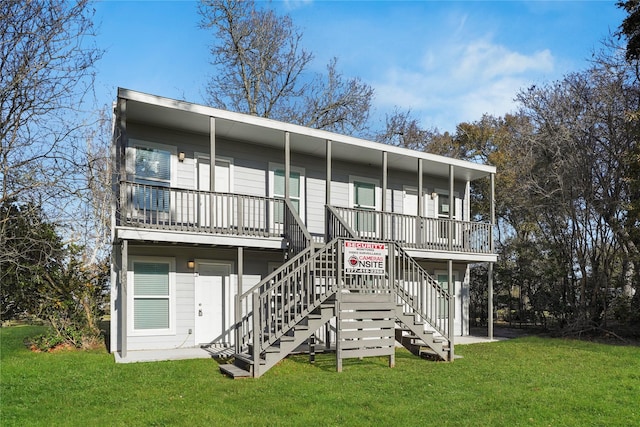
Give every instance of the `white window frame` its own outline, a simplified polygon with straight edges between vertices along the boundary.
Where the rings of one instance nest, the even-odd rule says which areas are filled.
[[[462,205],[464,204],[460,196],[459,192],[455,191],[454,190],[453,197],[450,197],[449,190],[435,188],[434,193],[436,194],[436,198],[434,200],[434,214],[436,218],[448,218],[448,213],[440,215],[439,208],[439,200],[440,196],[445,196],[449,197],[449,201],[450,209],[453,205],[454,212],[453,219],[457,220],[462,218],[461,209],[457,206],[459,201],[462,201]],[[461,207],[464,208],[464,206]]]
[[[137,256],[129,256],[127,275],[128,290],[127,295],[127,332],[129,336],[175,335],[176,327],[176,263],[175,258],[169,257]],[[135,302],[134,263],[146,263],[163,263],[169,265],[169,328],[157,329],[134,329]]]
[[[300,167],[292,166],[290,168],[290,172],[295,172],[300,174],[300,189],[299,202],[300,210],[298,214],[302,221],[305,222],[306,214],[306,194],[305,190],[306,186],[305,169]],[[284,196],[275,196],[275,171],[280,170],[284,171],[285,169],[283,164],[269,162],[269,174],[268,178],[269,184],[269,197],[276,199],[284,199]],[[275,222],[275,212],[271,212],[271,218],[273,218],[273,222]]]
[[[174,208],[170,190],[169,189],[177,186],[177,167],[178,162],[177,155],[177,149],[175,146],[157,143],[144,140],[133,139],[129,139],[128,145],[126,149],[126,158],[125,165],[127,180],[144,185],[154,185],[167,188],[169,198],[167,207],[168,211],[160,210],[156,212],[160,218],[165,219],[169,216],[169,212]],[[138,148],[144,148],[154,150],[162,150],[170,153],[169,175],[170,176],[168,181],[145,177],[140,177],[136,176],[136,157]]]
[[[177,167],[178,163],[176,146],[157,143],[144,140],[133,139],[129,139],[128,145],[126,149],[126,166],[127,178],[133,181],[137,179],[135,172],[135,164],[137,147],[167,151],[171,153],[170,166],[170,179],[168,182],[170,187],[177,187]],[[162,183],[166,182],[166,181],[150,179],[145,177],[140,177],[140,179],[147,181]]]
[[[375,186],[375,191],[374,195],[375,199],[375,206],[372,208],[377,211],[381,211],[381,207],[382,191],[380,185],[380,181],[377,179],[352,175],[349,175],[349,207],[353,208],[357,208],[355,205],[355,187],[354,183],[357,182],[372,184]]]

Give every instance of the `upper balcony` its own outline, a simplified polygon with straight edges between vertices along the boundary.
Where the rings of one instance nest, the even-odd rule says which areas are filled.
[[[116,216],[116,232],[123,238],[171,242],[232,245],[241,245],[271,248],[285,248],[287,206],[284,199],[168,187],[122,181],[120,185],[120,201]],[[490,224],[441,218],[429,218],[389,212],[341,207],[329,207],[333,215],[327,215],[327,234],[335,227],[328,218],[335,216],[358,238],[366,240],[386,240],[398,242],[414,256],[429,258],[442,258],[454,255],[454,259],[479,260],[493,256],[492,241],[492,228]],[[325,242],[325,235],[313,235],[313,241]]]

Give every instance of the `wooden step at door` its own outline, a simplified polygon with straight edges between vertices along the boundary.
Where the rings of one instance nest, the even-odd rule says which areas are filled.
[[[246,378],[251,377],[251,372],[240,367],[234,364],[223,364],[219,366],[220,372],[234,379],[239,378]]]

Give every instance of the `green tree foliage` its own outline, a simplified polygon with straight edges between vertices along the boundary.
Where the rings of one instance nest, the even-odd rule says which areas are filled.
[[[617,6],[622,9],[627,13],[627,17],[623,21],[619,29],[618,34],[619,37],[623,37],[627,39],[625,58],[631,62],[636,61],[640,59],[640,0],[625,0],[617,2]]]
[[[64,257],[64,249],[60,237],[56,234],[54,225],[46,221],[41,208],[32,204],[21,204],[5,201],[0,207],[0,214],[6,219],[3,233],[0,237],[0,244],[3,248],[6,256],[0,260],[1,265],[0,272],[2,315],[3,320],[14,318],[30,314],[37,315],[41,310],[40,293],[38,289],[46,284],[53,282],[57,271]]]
[[[108,264],[106,258],[96,263],[87,263],[82,248],[74,245],[64,245],[61,237],[57,234],[55,225],[47,220],[40,206],[5,201],[0,207],[0,211],[7,219],[1,243],[9,255],[0,262],[0,299],[2,310],[2,319],[33,318],[45,320],[51,327],[51,333],[41,338],[42,342],[56,344],[65,342],[80,347],[97,341],[100,335],[99,322],[104,312],[108,287]]]

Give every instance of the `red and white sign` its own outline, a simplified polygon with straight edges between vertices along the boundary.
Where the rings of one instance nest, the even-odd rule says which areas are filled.
[[[353,241],[344,241],[344,274],[375,275],[384,276],[386,272],[386,265],[385,261],[386,255],[386,244],[380,243]]]

